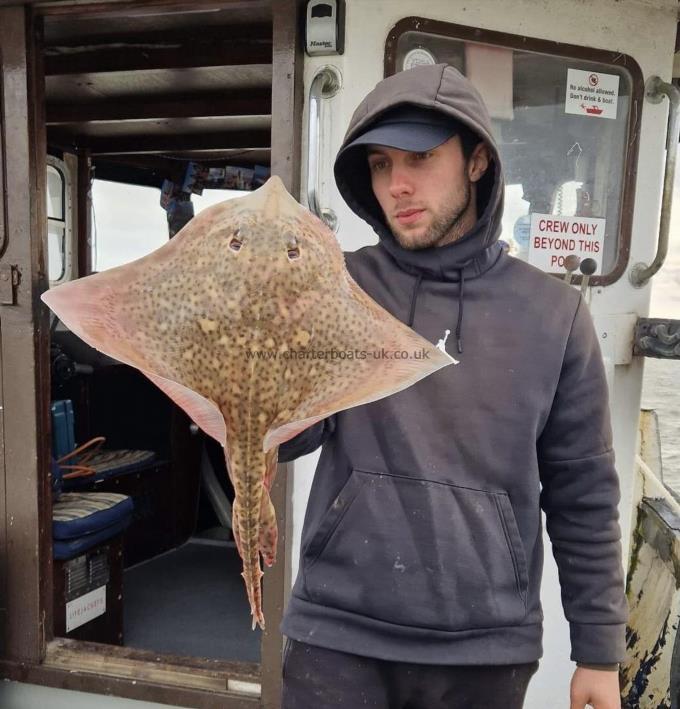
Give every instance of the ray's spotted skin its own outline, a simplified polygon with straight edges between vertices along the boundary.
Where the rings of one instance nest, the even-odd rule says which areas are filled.
[[[235,494],[232,523],[255,627],[263,627],[260,555],[269,567],[276,561],[277,520],[269,494],[277,467],[278,446],[317,421],[337,411],[388,396],[451,363],[452,359],[388,314],[357,286],[345,269],[343,255],[331,230],[290,196],[278,177],[272,177],[263,187],[245,197],[226,201],[202,211],[168,243],[135,262],[56,287],[43,294],[43,300],[75,334],[97,349],[140,370],[154,382],[206,432],[222,444]],[[311,353],[354,352],[419,352],[425,349],[428,358],[342,358]]]

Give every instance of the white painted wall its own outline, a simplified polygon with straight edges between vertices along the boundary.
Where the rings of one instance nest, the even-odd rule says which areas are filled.
[[[404,0],[347,0],[345,55],[340,56],[305,58],[305,95],[318,68],[328,63],[338,68],[343,78],[343,89],[333,100],[326,123],[320,203],[335,210],[340,222],[338,237],[343,250],[354,250],[377,239],[371,229],[348,209],[333,183],[332,164],[353,111],[365,94],[382,78],[385,39],[391,28],[402,18],[414,15],[470,26],[630,54],[641,67],[645,81],[654,73],[669,81],[672,68],[678,5],[672,0],[650,1],[584,0],[514,0],[478,0],[474,2],[430,0],[425,4]],[[655,252],[662,181],[667,102],[655,105],[645,101],[641,120],[641,131],[630,264],[651,261]],[[544,656],[529,689],[526,709],[568,705],[568,688],[574,665],[569,659],[568,627],[562,611],[556,570],[549,541],[545,538],[546,558],[542,598],[544,609]],[[620,509],[626,560],[634,480],[633,465],[642,376],[642,361],[613,366],[611,401],[615,446],[622,491]],[[617,283],[592,293],[591,308],[601,335],[616,323],[634,320],[618,317],[624,314],[647,315],[651,288],[633,289],[625,274]],[[318,457],[318,452],[296,461],[294,474],[292,560],[293,581],[298,567],[300,534],[310,486]],[[303,167],[302,194],[306,196],[306,177]],[[607,355],[609,343],[602,339],[603,351]],[[303,166],[308,151],[303,140]]]

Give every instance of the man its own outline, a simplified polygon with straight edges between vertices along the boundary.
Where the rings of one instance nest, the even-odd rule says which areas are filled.
[[[409,709],[519,709],[542,652],[542,613],[539,596],[543,557],[540,507],[545,511],[571,632],[572,658],[578,664],[571,683],[571,708],[620,709],[617,663],[624,658],[625,601],[617,508],[619,489],[613,458],[605,376],[591,317],[577,290],[508,255],[499,242],[505,183],[486,108],[474,87],[451,66],[422,66],[382,80],[357,108],[335,164],[336,183],[349,206],[378,232],[380,243],[346,255],[350,275],[382,306],[453,356],[458,362],[383,400],[341,412],[317,424],[280,448],[280,460],[290,460],[323,445],[303,528],[300,571],[281,627],[288,640],[284,665],[283,708],[370,707]]]

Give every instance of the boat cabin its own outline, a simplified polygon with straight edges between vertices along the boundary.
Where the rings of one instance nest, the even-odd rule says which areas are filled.
[[[333,159],[356,104],[383,77],[423,63],[451,63],[471,78],[488,104],[507,179],[502,237],[511,253],[582,290],[593,315],[606,367],[622,496],[620,507],[631,609],[630,660],[622,670],[622,695],[631,707],[680,706],[680,650],[675,651],[679,608],[680,507],[653,464],[656,435],[653,416],[639,418],[644,356],[680,358],[678,322],[647,319],[652,282],[665,257],[678,130],[677,3],[670,0],[609,0],[589,4],[568,0],[488,0],[476,3],[392,0],[0,0],[0,521],[0,667],[8,706],[92,706],[98,693],[110,695],[113,706],[279,707],[283,640],[278,627],[297,569],[302,522],[318,452],[280,468],[272,494],[280,527],[278,562],[264,577],[265,632],[253,631],[230,521],[233,496],[221,449],[143,374],[89,347],[59,321],[39,299],[45,289],[143,257],[170,239],[202,208],[257,188],[272,174],[334,230],[344,250],[353,250],[377,239],[340,198],[332,177]],[[545,654],[526,701],[529,709],[564,704],[571,674],[568,627],[562,611],[556,571],[547,537],[543,594]]]

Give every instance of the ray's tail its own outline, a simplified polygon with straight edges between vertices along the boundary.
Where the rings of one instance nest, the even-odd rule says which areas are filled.
[[[259,506],[256,514],[254,514],[253,506],[242,502],[237,495],[233,507],[232,525],[237,548],[243,562],[242,576],[244,580],[251,610],[253,630],[258,625],[264,630],[265,624],[262,608],[262,588],[261,581],[263,574],[260,564],[260,541]]]
[[[232,527],[238,551],[243,561],[243,576],[251,610],[253,630],[258,625],[264,630],[265,624],[262,606],[262,583],[263,573],[260,561],[260,554],[267,566],[272,566],[275,561],[278,534],[275,512],[269,493],[276,472],[277,458],[277,448],[262,457],[260,453],[250,456],[240,456],[238,451],[230,451],[227,462],[236,493],[233,506]],[[242,461],[256,461],[256,467],[261,469],[260,475],[247,475],[243,468],[252,466],[241,466]]]

